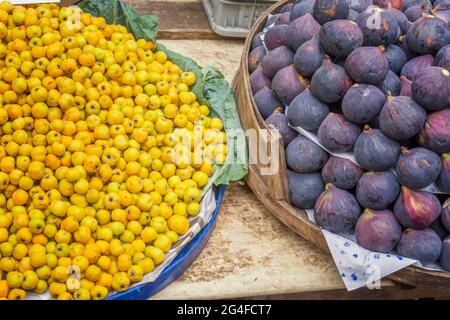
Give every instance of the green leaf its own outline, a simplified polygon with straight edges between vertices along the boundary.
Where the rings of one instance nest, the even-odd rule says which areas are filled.
[[[88,12],[95,16],[102,16],[110,24],[119,24],[123,25],[138,38],[142,38],[148,40],[156,41],[157,33],[157,17],[153,15],[141,15],[129,5],[119,0],[83,0],[77,4],[83,11]]]
[[[220,166],[215,166],[215,171],[208,185],[204,189],[204,193],[212,185],[228,184],[233,181],[241,180],[248,173],[247,162],[247,152],[245,135],[240,123],[240,120],[231,86],[224,78],[220,71],[210,66],[202,68],[192,59],[171,51],[158,42],[156,50],[165,52],[169,59],[185,71],[194,72],[197,80],[192,89],[200,103],[210,106],[212,116],[222,119],[227,136],[227,145],[228,151],[225,163]],[[121,24],[127,26],[128,30],[134,33],[137,38],[155,40],[157,31],[156,16],[141,16],[131,7],[118,0],[84,0],[78,4],[81,9],[94,15],[104,17],[108,23]],[[141,36],[144,32],[148,36]]]

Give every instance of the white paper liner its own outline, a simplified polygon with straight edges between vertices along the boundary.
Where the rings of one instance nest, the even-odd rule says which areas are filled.
[[[211,187],[205,194],[201,202],[201,210],[198,215],[189,219],[190,223],[190,227],[188,232],[180,237],[177,243],[166,253],[164,261],[151,272],[145,275],[141,281],[133,284],[129,288],[143,284],[155,281],[166,267],[175,259],[178,254],[189,242],[193,238],[210,222],[213,213],[216,208],[215,191]],[[27,293],[27,300],[48,300],[53,298],[47,290],[44,294],[36,294],[31,292]],[[111,295],[115,294],[117,292],[111,292]]]
[[[373,252],[362,247],[357,244],[354,233],[350,233],[336,234],[321,228],[329,249],[342,280],[348,292],[366,286],[370,288],[379,288],[379,280],[399,270],[412,265],[428,270],[445,272],[438,264],[434,263],[423,265],[419,261],[397,255],[393,252],[388,254]],[[314,213],[314,209],[307,209],[306,212],[309,220],[315,223]]]

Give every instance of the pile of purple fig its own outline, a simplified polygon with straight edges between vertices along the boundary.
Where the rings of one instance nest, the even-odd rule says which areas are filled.
[[[316,223],[325,229],[337,233],[354,231],[358,244],[372,251],[386,253],[392,252],[427,263],[438,262],[445,270],[450,271],[450,198],[446,200],[450,191],[450,71],[450,0],[302,0],[285,6],[276,14],[269,17],[264,30],[252,39],[252,47],[248,59],[251,88],[255,103],[262,117],[280,132],[285,146],[290,195],[293,206],[304,209],[314,209]],[[321,146],[291,128],[300,127],[316,135]],[[353,153],[355,163],[338,155],[343,153]],[[430,186],[437,186],[443,193],[430,193]]]

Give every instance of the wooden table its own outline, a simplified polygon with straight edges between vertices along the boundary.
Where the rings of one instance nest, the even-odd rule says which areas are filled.
[[[213,233],[206,247],[199,257],[181,277],[165,289],[153,297],[153,299],[218,299],[241,298],[301,298],[312,299],[341,298],[419,298],[423,297],[448,298],[450,294],[421,288],[408,288],[396,286],[389,280],[383,281],[383,290],[374,290],[362,289],[348,294],[331,257],[298,236],[270,214],[255,197],[245,183],[234,183],[228,189]],[[142,13],[152,13],[158,15],[160,23],[159,41],[172,50],[195,59],[201,65],[212,65],[222,71],[226,78],[231,82],[238,67],[244,40],[232,40],[220,37],[213,33],[209,26],[199,0],[125,0]]]

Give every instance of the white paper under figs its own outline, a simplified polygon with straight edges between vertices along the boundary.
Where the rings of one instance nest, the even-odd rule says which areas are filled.
[[[178,242],[173,245],[169,252],[166,253],[164,262],[159,265],[151,272],[145,275],[141,281],[130,286],[130,288],[143,284],[154,282],[168,265],[172,262],[181,251],[210,221],[213,213],[216,208],[215,191],[211,187],[205,194],[201,202],[201,211],[197,216],[189,219],[190,223],[190,227],[188,232],[179,238]],[[46,300],[53,299],[48,291],[43,294],[38,295],[31,292],[27,294],[27,300]],[[114,294],[115,292],[110,293]]]
[[[419,263],[418,261],[393,254],[388,254],[373,252],[363,248],[356,243],[354,235],[350,233],[338,235],[323,229],[321,229],[340,275],[348,291],[351,291],[366,286],[370,288],[379,288],[379,280],[384,277],[408,266]],[[309,209],[305,211],[310,221],[315,222],[314,215],[314,210]]]

